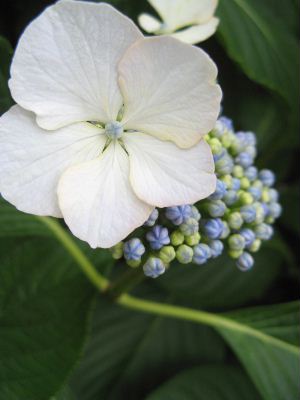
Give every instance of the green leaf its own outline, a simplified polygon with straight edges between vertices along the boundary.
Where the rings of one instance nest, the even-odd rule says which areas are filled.
[[[255,260],[254,266],[250,271],[244,272],[239,271],[235,265],[235,261],[225,255],[210,261],[204,265],[195,265],[191,264],[186,266],[174,263],[165,275],[155,282],[158,285],[166,290],[170,295],[191,305],[203,308],[210,308],[223,310],[250,303],[259,299],[276,279],[281,269],[282,259],[281,254],[265,246],[254,256]]]
[[[300,358],[299,345],[299,302],[291,302],[291,303],[262,307],[239,311],[234,313],[226,314],[229,319],[236,321],[241,324],[241,329],[237,329],[218,328],[218,330],[230,345],[242,363],[258,389],[262,396],[266,400],[277,400],[296,399],[299,394],[299,376],[300,372],[299,365]],[[242,326],[246,326],[248,328],[243,330]]]
[[[233,400],[259,400],[260,397],[252,383],[242,371],[236,367],[225,365],[207,365],[185,371],[179,374],[162,385],[145,399],[148,400]]]
[[[162,381],[179,371],[202,362],[212,362],[221,361],[224,357],[224,344],[217,334],[207,327],[182,321],[161,318],[133,312],[122,307],[99,300],[95,312],[95,318],[91,338],[84,358],[73,380],[78,399],[83,400],[96,400],[100,399],[111,400],[120,400],[126,392],[126,398],[132,400],[144,398],[144,394]]]
[[[220,17],[219,36],[231,58],[238,63],[249,78],[280,94],[295,111],[297,106],[298,90],[298,46],[296,38],[288,31],[269,9],[270,7],[265,5],[259,0],[234,0],[230,1],[219,1],[218,16]]]
[[[9,42],[4,38],[0,36],[0,115],[8,109],[13,103],[7,83],[9,75],[9,68],[12,55],[13,51]]]
[[[62,387],[75,364],[80,356],[85,339],[90,307],[94,294],[94,290],[67,253],[53,240],[30,240],[14,248],[1,259],[0,271],[0,398],[7,400],[48,400]],[[3,240],[1,245],[5,247]]]

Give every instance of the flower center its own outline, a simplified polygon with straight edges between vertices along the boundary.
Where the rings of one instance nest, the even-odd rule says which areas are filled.
[[[113,140],[119,139],[122,136],[123,132],[123,127],[121,123],[117,121],[112,121],[114,122],[110,122],[105,125],[105,132],[108,137],[109,138]]]

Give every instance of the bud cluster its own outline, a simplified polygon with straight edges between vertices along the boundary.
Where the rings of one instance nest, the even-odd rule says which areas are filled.
[[[124,258],[129,266],[134,267],[142,266],[145,275],[155,278],[164,273],[174,259],[183,264],[193,263],[200,265],[204,264],[210,259],[218,257],[225,251],[234,259],[238,270],[245,271],[253,267],[254,261],[252,254],[258,251],[262,242],[271,238],[273,234],[272,224],[281,215],[281,207],[278,201],[279,196],[277,191],[273,188],[275,177],[272,171],[265,169],[259,171],[253,164],[256,156],[256,138],[253,132],[234,132],[232,121],[225,117],[221,117],[217,122],[215,128],[204,138],[211,147],[214,158],[217,178],[216,190],[211,196],[193,205],[186,205],[170,207],[163,209],[155,209],[143,226],[135,231],[129,238],[113,247],[111,251],[114,258],[119,259]]]

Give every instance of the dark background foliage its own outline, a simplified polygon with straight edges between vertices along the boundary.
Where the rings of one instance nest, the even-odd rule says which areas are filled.
[[[279,385],[286,396],[282,397],[272,379],[278,379],[292,364],[280,355],[268,352],[268,347],[251,349],[265,356],[257,366],[240,356],[224,332],[220,336],[210,328],[131,312],[101,300],[94,301],[94,291],[79,272],[73,260],[59,247],[45,227],[31,217],[23,215],[1,201],[0,219],[0,358],[4,360],[0,365],[0,400],[49,400],[143,399],[212,399],[294,399],[291,388],[282,377]],[[299,294],[299,236],[300,232],[299,143],[299,101],[298,48],[299,26],[298,22],[299,2],[295,0],[220,0],[217,13],[221,20],[217,34],[201,45],[218,65],[220,83],[224,93],[223,114],[233,119],[236,129],[253,130],[258,136],[258,167],[273,169],[277,177],[277,187],[280,192],[283,214],[276,226],[277,235],[259,253],[253,270],[244,274],[236,270],[231,260],[223,258],[201,269],[194,267],[175,267],[159,280],[144,284],[137,291],[139,295],[217,312],[224,312],[251,306],[262,306],[296,300]],[[0,113],[5,112],[13,103],[6,84],[9,73],[10,60],[19,37],[28,23],[53,1],[39,0],[16,0],[2,2],[0,17]],[[145,0],[113,0],[109,2],[135,20],[141,11],[153,11]],[[106,253],[99,250],[92,252],[78,241],[80,248],[107,274],[115,269]],[[269,321],[274,321],[280,336],[292,326],[287,317],[275,319],[282,312],[280,307],[273,311],[263,311],[255,320],[268,316]],[[252,370],[262,368],[257,374],[267,374],[277,364],[279,370],[268,379],[276,387],[271,393],[267,383]],[[83,361],[78,362],[84,346],[86,352]],[[247,352],[247,342],[242,345]],[[267,358],[270,364],[263,364]]]

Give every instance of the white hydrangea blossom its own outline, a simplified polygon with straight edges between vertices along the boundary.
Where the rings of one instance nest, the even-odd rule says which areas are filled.
[[[2,196],[23,212],[44,216],[63,217],[73,234],[95,247],[111,247],[147,220],[155,206],[162,207],[191,203],[208,196],[214,191],[216,182],[212,155],[209,146],[200,138],[212,129],[218,116],[221,93],[219,86],[215,83],[217,72],[216,66],[202,50],[182,43],[170,37],[145,38],[130,20],[109,5],[67,0],[63,0],[48,8],[27,27],[18,44],[12,63],[9,85],[13,97],[17,104],[0,118],[0,189]]]
[[[162,19],[162,22],[156,18],[146,13],[141,14],[138,19],[140,25],[147,33],[159,35],[169,35],[187,43],[194,44],[204,41],[214,34],[217,28],[219,21],[214,15],[216,8],[218,4],[218,0],[147,0]]]

